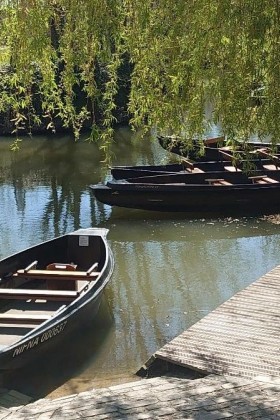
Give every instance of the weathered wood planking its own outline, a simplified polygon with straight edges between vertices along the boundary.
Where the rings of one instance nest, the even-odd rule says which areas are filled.
[[[247,377],[266,376],[279,376],[280,372],[280,265],[221,305],[215,310],[156,352],[154,356],[160,359],[206,373],[225,374]]]

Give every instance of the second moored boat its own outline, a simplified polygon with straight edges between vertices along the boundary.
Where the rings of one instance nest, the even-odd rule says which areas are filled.
[[[121,180],[112,180],[105,185],[99,184],[90,186],[92,192],[98,201],[113,206],[148,210],[207,214],[205,213],[225,215],[246,215],[276,213],[280,211],[280,170],[259,171],[251,177],[240,171],[231,172],[225,171],[206,173],[182,174],[171,174]]]

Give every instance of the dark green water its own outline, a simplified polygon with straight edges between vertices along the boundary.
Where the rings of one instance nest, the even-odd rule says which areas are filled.
[[[102,156],[96,145],[81,141],[75,144],[68,136],[57,138],[36,138],[23,141],[19,153],[10,152],[11,139],[0,140],[0,230],[1,234],[0,251],[1,258],[42,241],[82,227],[99,226],[110,228],[108,238],[115,257],[115,268],[112,280],[106,290],[99,315],[90,330],[81,330],[80,334],[46,357],[5,379],[5,385],[35,397],[66,395],[86,390],[96,386],[106,386],[131,379],[144,362],[159,348],[237,292],[280,263],[280,227],[260,218],[222,219],[188,219],[182,214],[165,214],[109,207],[95,201],[87,185],[104,180],[109,175],[100,162]],[[114,164],[149,164],[170,162],[171,155],[149,139],[140,142],[126,129],[120,129],[116,134]]]

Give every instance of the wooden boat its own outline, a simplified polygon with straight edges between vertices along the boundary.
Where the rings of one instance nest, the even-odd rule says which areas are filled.
[[[190,174],[172,174],[138,178],[133,178],[129,180],[112,180],[105,185],[99,184],[90,186],[92,191],[98,201],[112,206],[161,211],[176,211],[199,214],[212,214],[227,215],[234,214],[243,215],[268,214],[280,211],[280,170],[260,171],[249,177],[241,172],[218,172]]]
[[[213,161],[221,159],[220,153],[220,149],[230,152],[233,148],[230,146],[226,146],[225,137],[218,137],[206,139],[205,138],[203,147],[194,139],[190,147],[187,147],[186,142],[179,137],[169,136],[158,136],[159,144],[166,150],[172,153],[197,161],[205,161],[209,160]],[[248,153],[256,151],[256,149],[267,149],[270,153],[272,155],[276,153],[280,153],[280,144],[272,147],[271,143],[267,142],[258,143],[249,141],[250,142],[242,142],[238,143],[238,151],[236,146],[235,149],[236,152],[246,152]]]
[[[37,245],[4,259],[0,261],[0,370],[11,370],[22,366],[29,361],[39,356],[45,351],[59,345],[65,337],[73,335],[75,341],[75,332],[89,324],[98,311],[102,294],[111,276],[113,268],[113,256],[106,239],[107,229],[89,228],[79,230]]]
[[[270,169],[274,170],[278,168],[278,164],[270,158],[262,158],[247,160],[234,160],[234,155],[220,150],[221,154],[221,160],[217,161],[210,161],[202,162],[204,161],[195,162],[183,158],[181,163],[176,164],[158,165],[119,166],[115,166],[111,168],[111,174],[115,180],[141,177],[146,176],[151,176],[177,173],[181,174],[220,171],[251,171],[259,169]],[[279,162],[279,168],[280,166],[280,160]]]

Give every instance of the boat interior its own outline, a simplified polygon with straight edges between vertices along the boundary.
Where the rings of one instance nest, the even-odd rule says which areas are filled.
[[[135,178],[130,178],[126,180],[118,181],[113,180],[108,182],[107,185],[112,188],[120,183],[125,184],[172,184],[203,185],[217,185],[258,184],[276,184],[280,183],[280,170],[258,169],[247,174],[241,171],[225,171],[225,170],[209,172],[201,172],[189,174],[178,173],[161,175],[146,176]]]
[[[195,163],[190,161],[186,159],[182,160],[183,171],[184,170],[190,173],[199,173],[217,171],[240,172],[248,173],[253,172],[257,170],[271,170],[271,171],[280,169],[280,158],[279,160],[279,164],[268,159],[234,160],[232,157],[231,161],[227,160],[219,161],[199,162]]]
[[[30,331],[62,310],[86,291],[90,283],[96,282],[104,264],[104,244],[99,236],[91,236],[83,237],[71,234],[66,236],[43,243],[7,258],[0,263],[0,349],[16,342]]]

